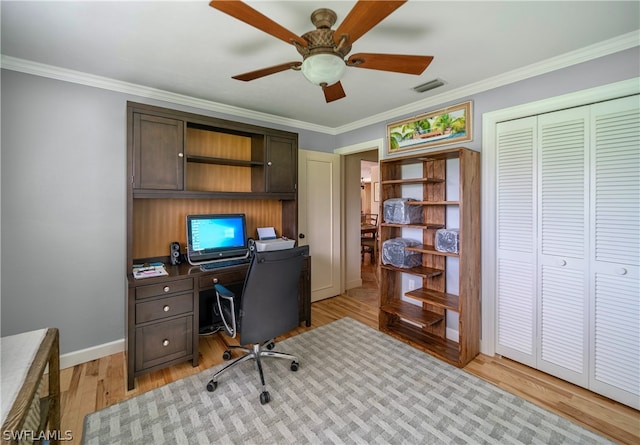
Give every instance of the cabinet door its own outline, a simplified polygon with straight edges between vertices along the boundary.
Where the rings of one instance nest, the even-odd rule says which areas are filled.
[[[134,113],[133,136],[133,189],[160,190],[183,190],[183,175],[184,168],[183,157],[183,121],[138,113]]]
[[[640,151],[638,147],[640,131],[640,112],[638,96],[634,96],[593,105],[591,134],[592,150],[591,236],[593,245],[591,252],[592,322],[591,389],[640,410],[640,175]]]
[[[267,136],[267,148],[266,191],[272,193],[295,193],[297,181],[297,141],[294,139],[272,136]]]

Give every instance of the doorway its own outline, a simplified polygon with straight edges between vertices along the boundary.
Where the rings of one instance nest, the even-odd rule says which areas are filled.
[[[362,159],[360,162],[361,170],[361,197],[360,201],[361,225],[367,229],[363,232],[361,229],[361,248],[362,265],[375,265],[379,259],[377,249],[369,238],[376,239],[378,234],[377,229],[380,218],[379,185],[379,168],[377,162]],[[366,242],[362,241],[365,238]]]
[[[378,262],[372,264],[369,254],[365,255],[364,262],[361,253],[360,237],[361,233],[361,221],[363,213],[379,213],[380,202],[376,200],[375,191],[379,176],[378,171],[378,150],[374,149],[350,154],[344,156],[345,176],[345,184],[344,188],[345,198],[345,240],[345,294],[363,303],[377,307],[379,297]]]

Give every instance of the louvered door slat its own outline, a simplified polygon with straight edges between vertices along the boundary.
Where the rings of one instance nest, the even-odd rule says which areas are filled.
[[[638,353],[640,349],[640,313],[638,305],[638,297],[640,290],[637,280],[632,277],[622,278],[598,273],[595,280],[595,294],[596,298],[595,313],[595,368],[594,377],[597,381],[611,385],[640,396],[640,359]]]
[[[531,366],[535,365],[534,347],[535,311],[535,286],[534,275],[535,269],[533,264],[519,261],[515,259],[507,259],[499,261],[497,269],[498,299],[498,315],[497,332],[498,342],[497,353],[513,358]]]
[[[591,255],[593,332],[592,337],[590,389],[640,409],[640,105],[640,98],[636,96],[594,105],[591,120],[592,159],[591,202],[592,210],[591,236],[593,247]]]
[[[588,123],[588,107],[552,113],[540,117],[538,129],[540,157],[539,177],[540,185],[539,199],[541,248],[543,254],[581,258],[585,258],[586,218],[585,162],[588,137],[586,130]]]
[[[497,294],[497,334],[496,349],[498,353],[535,367],[536,354],[535,343],[536,332],[535,267],[536,233],[536,213],[535,208],[536,178],[534,172],[536,138],[536,118],[528,118],[499,124],[497,130],[496,182],[497,186],[497,253],[496,272]]]
[[[539,254],[537,274],[539,282],[539,343],[538,368],[569,381],[584,386],[588,383],[588,361],[586,357],[588,349],[587,315],[588,303],[587,295],[588,279],[585,269],[588,249],[588,184],[587,173],[589,141],[587,128],[589,124],[589,107],[581,107],[547,114],[539,117],[538,133],[539,137],[538,192],[538,216]]]
[[[595,215],[595,260],[640,266],[640,110],[636,109],[631,108],[623,111],[597,114],[594,118],[594,156],[595,166],[594,183],[595,195],[594,199]]]
[[[585,386],[588,381],[588,375],[586,371],[587,363],[586,329],[587,323],[586,319],[588,303],[586,296],[586,280],[585,271],[580,267],[576,269],[569,269],[565,266],[547,264],[542,266],[541,273],[541,292],[542,298],[540,307],[541,321],[540,357],[539,368],[544,371],[557,375],[573,383]]]

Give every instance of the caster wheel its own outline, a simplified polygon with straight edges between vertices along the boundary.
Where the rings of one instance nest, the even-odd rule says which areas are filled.
[[[222,358],[226,361],[231,359],[231,352],[228,350],[227,350],[223,353]]]
[[[217,382],[216,382],[212,380],[210,381],[209,381],[206,387],[207,391],[212,392],[217,388]]]
[[[293,360],[290,366],[291,371],[297,371],[299,368],[299,363]]]
[[[262,405],[269,403],[270,399],[270,395],[268,391],[265,391],[260,394],[260,401]]]
[[[275,342],[272,341],[270,342],[266,345],[266,347],[268,350],[272,350],[275,346]]]

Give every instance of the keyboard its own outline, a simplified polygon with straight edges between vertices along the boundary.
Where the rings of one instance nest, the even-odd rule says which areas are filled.
[[[246,264],[250,262],[250,258],[243,258],[245,257],[237,259],[232,259],[217,261],[200,265],[200,269],[203,271],[211,270],[226,267],[237,265]]]

